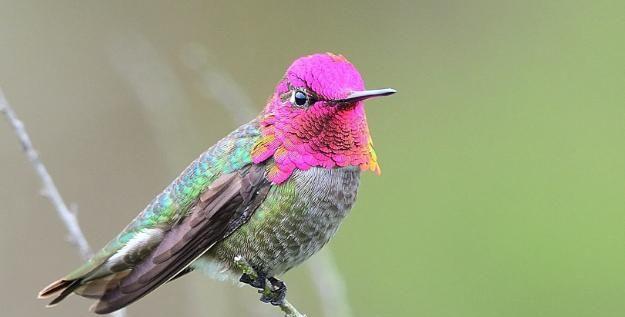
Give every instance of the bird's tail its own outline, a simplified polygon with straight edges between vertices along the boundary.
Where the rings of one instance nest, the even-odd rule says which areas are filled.
[[[51,307],[57,304],[73,292],[76,288],[80,287],[81,283],[81,279],[67,280],[63,279],[59,279],[49,285],[39,292],[38,297],[41,298],[48,298],[58,293],[60,293],[46,306]]]
[[[72,279],[62,278],[52,283],[39,292],[38,297],[41,298],[47,298],[55,296],[51,302],[46,306],[49,307],[54,306],[71,294],[74,293],[83,297],[94,299],[100,299],[109,291],[113,289],[119,285],[119,281],[125,277],[130,272],[124,271],[93,279],[89,279],[84,276]]]

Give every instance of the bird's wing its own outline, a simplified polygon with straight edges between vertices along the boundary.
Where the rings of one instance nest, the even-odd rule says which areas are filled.
[[[186,268],[212,246],[226,237],[241,225],[245,223],[264,199],[270,187],[270,183],[266,180],[263,166],[253,165],[245,170],[223,175],[214,182],[201,196],[191,209],[191,213],[178,224],[165,233],[163,239],[150,255],[137,265],[113,288],[107,290],[93,307],[94,312],[101,314],[109,313],[123,307],[140,298],[177,275]]]
[[[218,217],[207,220],[218,230],[212,233],[211,239],[217,239],[222,228],[216,223],[226,223],[230,216],[233,222],[227,226],[246,221],[241,215],[234,213],[232,204],[240,200],[242,205],[251,203],[243,199],[240,192],[237,196],[234,186],[240,186],[242,190],[263,186],[256,184],[249,184],[252,175],[258,174],[252,166],[252,161],[249,153],[260,136],[257,121],[253,119],[250,123],[243,125],[215,144],[189,165],[177,178],[149,203],[145,209],[117,236],[83,265],[64,277],[50,284],[39,293],[40,298],[56,296],[48,305],[54,305],[72,293],[91,298],[101,298],[103,294],[117,285],[150,256],[166,240],[171,244],[183,228],[179,225],[186,225],[190,214],[202,208],[208,208],[208,202],[218,199],[226,200],[226,193],[232,197],[219,208],[210,207]],[[209,200],[211,194],[218,196]],[[224,190],[231,187],[230,191]],[[202,202],[200,196],[204,197]]]
[[[271,183],[265,178],[265,166],[250,164],[241,169],[220,176],[198,196],[189,209],[187,215],[174,225],[165,229],[155,228],[147,229],[136,235],[116,253],[106,259],[102,260],[97,256],[87,263],[88,270],[82,268],[76,271],[81,274],[70,278],[62,278],[47,287],[38,295],[43,298],[59,293],[48,305],[56,304],[73,292],[85,297],[99,299],[92,308],[97,313],[109,313],[130,304],[181,273],[195,260],[216,243],[222,240],[247,221],[265,198]]]

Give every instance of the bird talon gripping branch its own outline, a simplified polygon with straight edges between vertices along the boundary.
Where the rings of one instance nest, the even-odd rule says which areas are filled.
[[[256,276],[256,278],[252,278],[252,276],[246,273],[242,274],[239,280],[241,282],[245,284],[247,284],[253,287],[261,290],[265,288],[266,284],[266,280],[265,276],[261,274]]]
[[[267,276],[261,272],[259,272],[250,265],[244,258],[240,256],[236,256],[234,259],[234,263],[237,268],[242,272],[239,282],[246,284],[259,289],[259,292],[261,292],[266,288]]]
[[[269,277],[268,280],[272,287],[266,287],[260,300],[265,303],[269,303],[275,306],[282,306],[286,297],[287,291],[286,284],[282,281],[274,277]]]

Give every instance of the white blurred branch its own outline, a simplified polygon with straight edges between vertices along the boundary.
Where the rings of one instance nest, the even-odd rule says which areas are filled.
[[[69,241],[77,247],[80,254],[83,259],[88,259],[91,255],[91,251],[89,246],[79,225],[75,214],[67,207],[46,168],[33,146],[29,136],[26,131],[24,125],[18,118],[6,99],[2,91],[0,89],[0,110],[12,127],[21,144],[22,148],[41,181],[43,195],[50,201],[69,233]]]
[[[198,75],[196,86],[202,96],[216,102],[225,110],[236,125],[239,125],[247,122],[256,116],[258,110],[254,105],[253,101],[245,91],[229,73],[217,67],[210,62],[209,53],[208,49],[204,46],[198,43],[190,43],[183,48],[181,52],[181,60],[187,67]]]
[[[91,249],[79,225],[76,213],[70,210],[64,201],[46,168],[34,147],[22,121],[17,116],[15,112],[9,104],[0,87],[0,110],[12,127],[21,144],[23,150],[40,179],[42,186],[42,194],[50,201],[67,230],[69,242],[76,246],[81,256],[84,260],[88,260],[92,254]],[[111,315],[118,317],[125,317],[125,310],[121,310]]]
[[[346,289],[344,281],[335,263],[331,250],[327,246],[310,259],[307,266],[312,276],[312,280],[316,287],[323,308],[324,316],[329,317],[352,317],[351,308],[348,301]]]

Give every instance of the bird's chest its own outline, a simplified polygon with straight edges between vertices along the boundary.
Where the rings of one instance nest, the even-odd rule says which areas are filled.
[[[304,171],[295,171],[289,180],[282,184],[274,186],[249,221],[214,248],[210,254],[227,263],[236,256],[243,256],[250,264],[271,274],[280,274],[303,261],[319,250],[334,234],[354,203],[359,183],[360,171],[358,167],[333,168],[332,169],[314,168]]]

